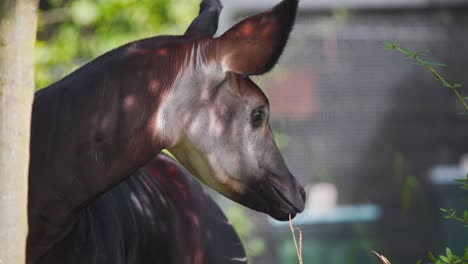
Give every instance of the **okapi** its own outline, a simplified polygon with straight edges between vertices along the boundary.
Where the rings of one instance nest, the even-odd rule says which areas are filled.
[[[254,210],[263,212],[278,220],[287,220],[289,215],[295,216],[304,209],[305,193],[289,171],[276,145],[268,122],[269,106],[267,98],[248,76],[266,73],[275,65],[285,46],[295,19],[298,0],[284,0],[272,9],[241,21],[219,37],[213,38],[222,6],[218,0],[202,0],[199,14],[183,36],[160,36],[132,42],[102,55],[54,84],[36,93],[33,106],[32,120],[28,218],[30,230],[27,243],[27,263],[233,263],[246,262],[243,248],[235,232],[221,211],[190,174],[223,195]],[[157,154],[164,148],[168,149],[184,168],[166,156]]]

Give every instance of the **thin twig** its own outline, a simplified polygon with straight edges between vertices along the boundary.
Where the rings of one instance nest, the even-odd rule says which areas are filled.
[[[379,254],[375,251],[371,251],[380,258],[383,263],[384,264],[391,264],[389,260],[384,256]]]
[[[407,55],[408,58],[412,58],[422,65],[427,69],[442,83],[444,87],[448,87],[455,94],[457,98],[461,103],[468,112],[468,106],[464,99],[462,95],[458,92],[457,87],[458,84],[454,85],[451,84],[447,81],[431,66],[429,62],[423,60],[418,56],[420,56],[418,52],[416,53],[400,47],[398,42],[393,42],[395,43],[385,43],[391,45],[390,49],[393,49],[398,51],[406,55]]]
[[[445,80],[432,66],[428,65],[422,60],[419,57],[415,56],[410,56],[413,58],[419,63],[425,67],[434,74],[435,77],[442,82],[443,85],[450,85],[450,83]],[[468,106],[461,95],[460,94],[456,89],[451,89],[455,94],[460,102],[462,103],[466,110],[468,110]],[[407,52],[403,50],[398,46],[396,46],[396,50],[397,50],[409,56],[411,55],[407,53]]]
[[[296,227],[294,227],[292,223],[291,214],[289,216],[289,224],[290,228],[293,238],[296,251],[298,258],[300,264],[303,264],[302,253],[302,233],[300,229]],[[299,233],[299,247],[298,247],[296,238],[295,233],[296,229]]]

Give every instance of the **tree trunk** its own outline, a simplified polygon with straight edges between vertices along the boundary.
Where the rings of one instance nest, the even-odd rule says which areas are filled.
[[[37,14],[38,0],[0,0],[0,264],[17,264],[25,262],[25,244],[27,232],[27,190],[29,159],[29,149],[31,109],[34,87],[34,50],[37,20]]]

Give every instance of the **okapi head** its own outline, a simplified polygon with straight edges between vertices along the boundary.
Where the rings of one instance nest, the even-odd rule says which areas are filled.
[[[211,38],[218,25],[213,27],[212,21],[216,21],[220,10],[220,4],[211,6],[211,13],[202,6],[200,15],[192,23],[185,35],[192,37],[190,52],[183,53],[190,57],[181,57],[184,67],[177,75],[172,88],[167,93],[158,111],[158,127],[167,148],[194,176],[223,195],[252,209],[266,213],[278,220],[287,220],[289,214],[294,216],[304,209],[305,192],[289,171],[275,143],[272,131],[268,122],[270,113],[268,100],[262,91],[248,76],[265,74],[276,64],[285,46],[294,22],[298,3],[298,0],[284,0],[272,9],[241,21],[218,38]]]

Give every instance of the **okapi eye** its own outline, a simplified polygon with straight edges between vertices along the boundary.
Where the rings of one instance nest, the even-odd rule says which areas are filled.
[[[252,111],[251,120],[251,124],[253,128],[257,128],[261,126],[263,122],[265,115],[264,111],[260,109],[259,109]]]

